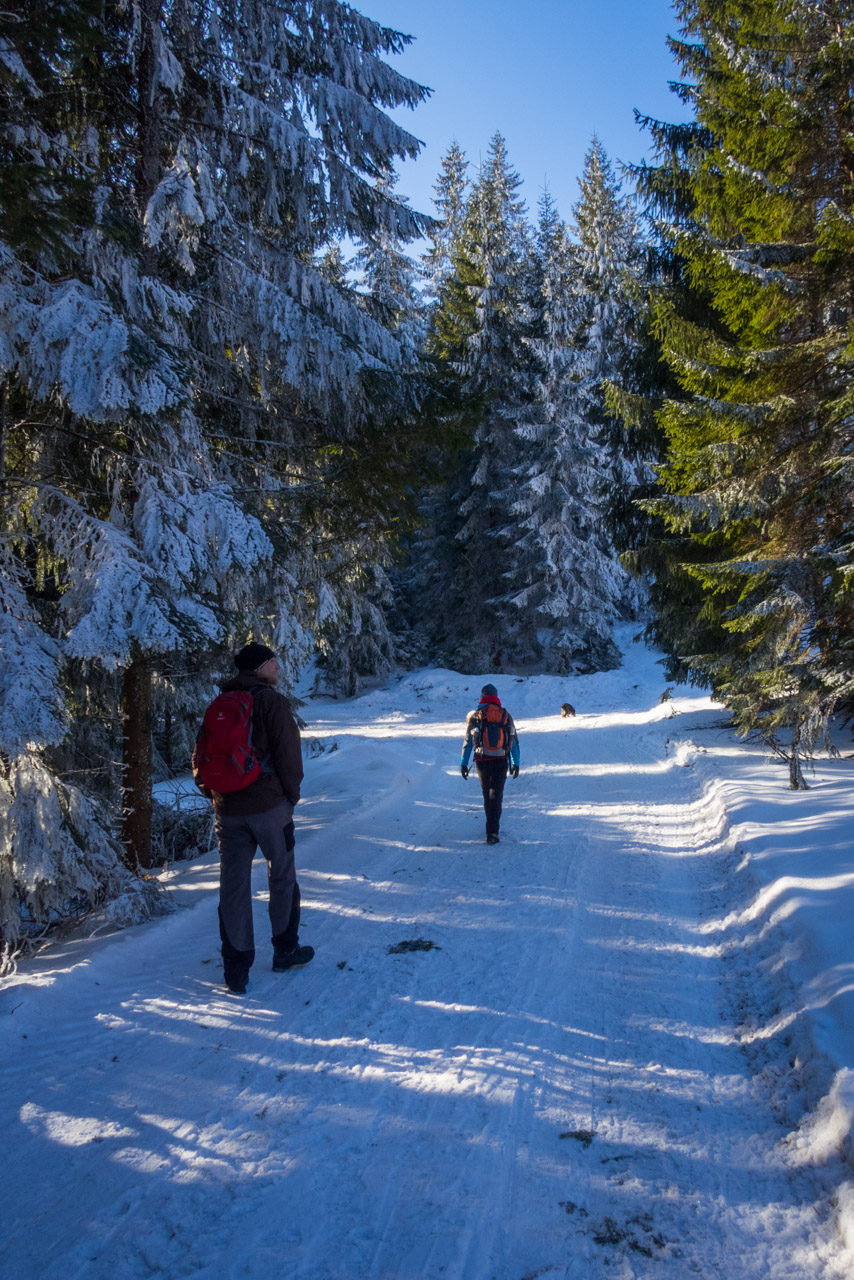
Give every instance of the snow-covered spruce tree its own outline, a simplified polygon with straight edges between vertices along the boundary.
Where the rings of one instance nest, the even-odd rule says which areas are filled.
[[[396,651],[385,614],[391,599],[387,571],[397,533],[396,522],[406,499],[398,492],[410,459],[399,460],[400,426],[392,413],[386,417],[378,412],[376,420],[362,425],[357,444],[332,444],[322,451],[317,473],[322,479],[302,508],[308,539],[309,559],[303,579],[312,608],[310,628],[318,661],[318,689],[323,683],[333,692],[353,697],[363,677],[386,674]]]
[[[360,244],[351,265],[357,273],[351,287],[368,314],[394,334],[400,347],[399,368],[394,374],[376,369],[364,374],[365,403],[354,450],[339,454],[348,458],[347,478],[325,512],[316,512],[317,530],[325,549],[317,554],[317,569],[322,575],[313,627],[318,653],[318,679],[352,697],[364,677],[386,674],[397,650],[386,617],[395,592],[389,575],[394,550],[413,504],[414,452],[421,452],[413,436],[418,402],[424,394],[424,375],[420,365],[424,323],[421,302],[415,286],[417,270],[399,233],[384,225]],[[393,171],[385,170],[375,184],[384,195],[391,198],[397,179]]]
[[[178,67],[160,38],[151,5],[140,7],[138,31],[127,14],[108,8],[95,22],[102,59],[81,56],[77,66],[61,58],[53,100],[67,98],[67,146],[61,161],[70,182],[82,168],[90,190],[58,253],[7,243],[5,308],[6,370],[19,392],[30,421],[18,419],[9,442],[22,462],[9,537],[23,560],[32,544],[44,575],[53,581],[64,656],[122,672],[123,776],[123,839],[129,863],[147,865],[151,807],[150,656],[189,646],[202,650],[221,632],[214,605],[217,581],[268,552],[269,544],[257,522],[246,516],[214,465],[189,404],[189,320],[194,306],[185,287],[192,265],[187,246],[201,215],[173,171],[163,172],[166,124],[179,80]],[[162,215],[171,207],[177,231],[171,244],[158,246],[157,224],[148,216],[163,179],[172,184],[175,206],[161,199]],[[115,143],[135,138],[132,152]],[[37,135],[30,141],[34,150],[47,144]],[[130,60],[125,45],[139,41]]]
[[[850,89],[854,50],[851,16],[836,4],[724,3],[691,0],[680,7],[684,38],[673,43],[688,81],[681,91],[696,109],[697,127],[691,131],[658,126],[660,164],[647,175],[645,195],[656,202],[665,228],[683,262],[683,277],[706,306],[693,312],[666,294],[657,303],[658,334],[682,394],[669,400],[659,415],[670,445],[663,478],[668,494],[656,505],[669,526],[697,549],[686,567],[702,588],[703,648],[691,647],[698,629],[690,623],[672,643],[731,709],[742,731],[757,729],[772,742],[787,729],[791,787],[804,786],[799,760],[840,698],[851,698],[852,566],[851,294],[854,191]]]
[[[577,345],[579,332],[585,326],[587,297],[582,288],[580,252],[571,242],[549,192],[540,201],[536,246],[537,278],[540,311],[534,344],[543,369],[536,384],[540,411],[537,417],[516,429],[526,446],[518,469],[518,496],[512,509],[524,533],[516,549],[513,603],[529,617],[535,616],[549,667],[566,672],[576,663],[593,670],[612,665],[616,657],[611,633],[622,591],[622,573],[606,531],[604,516],[603,476],[608,466],[608,452],[590,418],[584,378],[588,358],[586,350]]]
[[[393,228],[381,227],[373,237],[360,245],[353,262],[357,275],[357,284],[363,304],[369,315],[394,333],[400,334],[405,330],[412,343],[416,341],[413,329],[418,307],[418,300],[415,285],[417,270],[415,264],[406,252],[400,236]],[[385,171],[375,184],[387,199],[391,197],[398,178],[392,171]],[[400,202],[406,208],[406,200]]]
[[[362,368],[392,366],[400,353],[396,339],[311,264],[316,248],[340,236],[373,234],[383,225],[416,235],[418,219],[374,189],[373,178],[418,144],[384,115],[384,107],[417,102],[424,92],[386,67],[380,55],[400,49],[403,39],[338,3],[169,4],[145,0],[135,6],[75,7],[75,27],[3,20],[3,198],[14,204],[21,149],[50,174],[33,212],[53,224],[39,239],[25,210],[4,223],[0,356],[6,380],[3,430],[5,567],[9,689],[20,690],[25,671],[39,669],[39,705],[55,709],[28,741],[43,746],[60,734],[63,659],[124,672],[124,838],[129,861],[145,863],[148,855],[151,672],[176,652],[201,652],[248,623],[272,639],[301,634],[305,593],[289,565],[306,566],[299,505],[304,474],[318,472],[316,424],[335,421],[341,439],[354,435],[364,400]],[[66,886],[72,877],[55,857],[41,867],[39,879]],[[14,779],[23,726],[9,736],[7,779]],[[63,56],[53,56],[44,41],[58,29]],[[91,31],[101,56],[86,57]],[[12,849],[7,879],[18,884]]]
[[[383,675],[390,670],[396,646],[389,629],[386,611],[392,600],[392,587],[386,568],[378,562],[375,548],[369,546],[360,557],[359,548],[350,546],[350,561],[332,560],[327,566],[327,572],[339,589],[333,594],[325,578],[313,625],[319,658],[319,670],[327,687],[348,697],[356,695],[362,676]]]
[[[454,255],[460,242],[469,185],[467,174],[469,162],[457,143],[453,142],[443,159],[440,172],[434,187],[435,194],[433,202],[436,210],[436,220],[429,234],[430,246],[421,259],[428,297],[438,299],[440,287],[453,271]]]
[[[417,363],[421,373],[419,404],[412,417],[420,431],[419,482],[415,490],[416,516],[399,539],[392,568],[393,600],[392,612],[396,646],[408,662],[460,663],[459,627],[467,625],[468,603],[460,592],[458,568],[463,551],[455,536],[460,526],[459,508],[466,497],[471,465],[471,442],[485,403],[484,394],[466,391],[455,359],[462,353],[465,337],[473,329],[474,303],[466,288],[456,279],[453,264],[460,246],[466,203],[468,161],[455,143],[445,157],[435,187],[435,216],[426,230],[431,246],[422,257],[421,297],[432,300],[422,311],[422,346]]]
[[[419,403],[415,421],[419,427],[419,484],[410,491],[411,502],[405,523],[400,523],[391,572],[393,598],[391,615],[397,653],[403,660],[414,665],[437,662],[447,666],[461,665],[461,634],[470,632],[469,602],[460,592],[458,565],[462,552],[455,535],[460,523],[459,510],[464,499],[471,470],[471,438],[480,402],[468,403],[453,375],[437,361],[433,366],[434,379],[426,398]]]
[[[608,407],[607,386],[631,389],[639,354],[640,316],[647,259],[632,201],[623,195],[603,146],[594,135],[579,182],[580,196],[575,206],[573,230],[578,243],[579,283],[579,325],[576,337],[577,359],[573,373],[580,413],[587,426],[589,436],[601,449],[601,492],[612,557],[614,553],[614,535],[620,532],[621,512],[652,479],[651,456],[640,448],[640,441],[628,433],[621,418],[615,416]],[[617,568],[612,579],[615,605],[623,611],[634,612],[639,602],[636,583]]]
[[[339,618],[358,616],[360,584],[374,579],[388,555],[388,528],[375,539],[364,536],[373,514],[357,505],[366,499],[364,487],[350,478],[355,459],[374,453],[377,417],[389,422],[382,394],[379,409],[372,403],[371,377],[393,369],[403,378],[409,366],[406,326],[399,305],[391,306],[379,279],[369,299],[350,287],[335,269],[331,256],[343,237],[362,245],[375,268],[390,251],[420,233],[423,223],[394,192],[393,161],[418,150],[417,142],[384,114],[383,107],[417,104],[427,92],[392,71],[380,58],[402,48],[407,39],[336,3],[220,6],[219,52],[226,56],[226,69],[208,62],[217,83],[206,95],[225,100],[221,133],[202,137],[210,173],[227,147],[231,192],[218,185],[214,227],[225,249],[212,249],[218,277],[214,296],[215,346],[242,353],[231,369],[232,439],[255,443],[259,410],[263,413],[267,452],[259,478],[264,497],[256,510],[276,549],[275,561],[300,590],[287,593],[298,605],[298,629],[311,629],[321,594],[336,593]],[[346,519],[336,521],[337,546],[331,558],[326,553],[330,522],[316,496],[319,487],[329,508],[351,503]],[[236,88],[231,82],[234,59],[253,69]],[[205,30],[194,29],[200,58],[210,49]],[[257,75],[256,64],[265,70],[252,103],[245,94]],[[234,296],[252,300],[250,314],[232,309]],[[236,263],[232,243],[248,243],[243,259]],[[356,563],[361,572],[351,575],[339,567]],[[312,263],[325,254],[320,271]],[[305,559],[306,537],[312,553]]]
[[[58,450],[79,458],[85,435],[74,431],[65,413],[45,401],[58,374],[53,345],[80,326],[79,344],[62,373],[73,374],[75,356],[87,351],[86,330],[97,327],[101,317],[69,270],[79,248],[80,219],[97,193],[97,139],[78,110],[79,102],[65,93],[65,83],[82,84],[99,43],[98,5],[47,4],[0,12],[0,262],[3,266],[0,287],[0,970],[8,965],[20,946],[24,930],[110,898],[115,916],[143,914],[152,906],[152,893],[124,870],[113,833],[96,806],[75,786],[57,779],[45,760],[46,752],[65,737],[68,719],[63,688],[64,647],[56,639],[57,594],[51,579],[55,556],[38,529],[56,489]],[[80,374],[81,381],[99,376],[97,356]]]
[[[639,581],[643,599],[643,612],[649,617],[650,591],[655,591],[656,572],[651,566],[647,574],[638,551],[663,534],[663,522],[642,505],[658,493],[657,467],[664,457],[665,439],[655,416],[665,397],[675,389],[675,380],[663,360],[656,336],[652,296],[660,288],[665,277],[671,279],[675,264],[671,254],[662,250],[662,245],[649,239],[646,243],[645,261],[640,278],[632,284],[635,290],[632,323],[632,340],[626,359],[621,365],[619,382],[608,381],[605,385],[605,402],[609,416],[606,439],[629,469],[628,484],[609,483],[606,492],[606,522],[614,546],[623,564]]]
[[[442,287],[433,324],[430,352],[439,360],[452,366],[460,381],[461,394],[470,405],[478,399],[483,407],[473,434],[470,462],[458,515],[457,546],[453,593],[459,602],[460,622],[456,661],[471,670],[500,665],[504,657],[537,657],[536,619],[517,610],[507,590],[515,569],[515,549],[522,532],[512,511],[521,443],[517,429],[537,414],[535,381],[540,365],[531,342],[533,315],[531,300],[531,238],[523,202],[518,193],[520,179],[510,165],[503,136],[496,134],[470,195],[454,256],[454,271]]]

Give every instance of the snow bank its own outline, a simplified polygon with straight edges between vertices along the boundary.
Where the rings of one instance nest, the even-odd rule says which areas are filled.
[[[795,1167],[824,1163],[842,1153],[850,1163],[854,1154],[854,1070],[847,1067],[837,1072],[830,1091],[804,1120],[786,1142],[789,1162]],[[837,1190],[835,1219],[837,1228],[846,1246],[854,1257],[854,1179],[841,1184]]]
[[[837,1072],[831,1090],[814,1111],[805,1119],[787,1142],[791,1163],[797,1165],[825,1163],[834,1154],[848,1149],[847,1154],[852,1154],[850,1143],[854,1116],[854,1070],[846,1067]]]

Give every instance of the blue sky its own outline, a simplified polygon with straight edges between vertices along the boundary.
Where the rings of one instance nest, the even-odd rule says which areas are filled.
[[[399,120],[426,144],[420,159],[402,164],[398,189],[418,209],[433,213],[432,188],[444,153],[455,138],[476,167],[496,128],[506,137],[512,162],[524,180],[524,194],[532,211],[546,182],[567,220],[578,194],[577,181],[592,134],[596,131],[612,160],[637,162],[649,144],[634,122],[633,110],[668,120],[686,119],[684,110],[666,85],[677,73],[666,44],[666,35],[678,33],[676,18],[664,0],[455,0],[357,0],[354,5],[370,17],[417,38],[404,54],[390,60],[398,70],[435,90],[431,99],[415,111],[399,113]]]

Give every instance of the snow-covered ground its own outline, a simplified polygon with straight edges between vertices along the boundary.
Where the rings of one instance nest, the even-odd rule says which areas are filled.
[[[302,939],[318,949],[309,968],[280,976],[270,972],[262,860],[257,863],[256,930],[261,947],[247,997],[230,997],[219,980],[214,858],[168,873],[170,889],[187,909],[124,933],[72,941],[26,963],[0,989],[4,1155],[0,1183],[4,1271],[18,1279],[162,1277],[507,1280],[651,1277],[786,1280],[851,1276],[854,1265],[854,1170],[849,1162],[854,1101],[854,816],[850,758],[821,763],[806,794],[789,793],[785,767],[730,739],[708,699],[686,688],[661,705],[662,668],[627,632],[621,670],[578,679],[492,677],[520,727],[522,776],[508,783],[500,846],[485,846],[478,782],[457,772],[463,719],[483,681],[446,671],[418,672],[350,703],[311,702],[305,799],[297,811],[299,876],[305,901]],[[558,715],[568,698],[578,717]],[[389,950],[419,940],[421,950]]]

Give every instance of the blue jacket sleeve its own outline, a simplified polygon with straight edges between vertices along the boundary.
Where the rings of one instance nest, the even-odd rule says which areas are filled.
[[[511,717],[511,734],[512,732],[510,755],[510,761],[511,767],[519,768],[520,762],[520,748],[515,724]]]
[[[470,713],[466,725],[466,732],[462,747],[460,764],[463,766],[468,766],[471,756],[473,748],[473,727],[471,722],[473,713]]]

